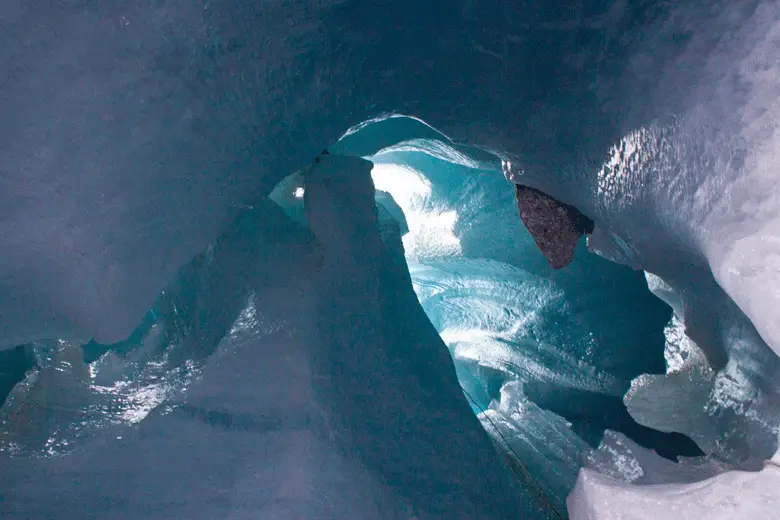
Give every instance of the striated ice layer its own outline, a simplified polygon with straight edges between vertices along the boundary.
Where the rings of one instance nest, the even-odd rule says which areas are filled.
[[[663,371],[663,324],[669,319],[669,311],[646,291],[642,276],[578,250],[577,259],[567,271],[553,271],[520,220],[513,191],[504,189],[505,182],[495,163],[487,170],[459,160],[453,144],[411,139],[415,146],[392,146],[375,152],[371,159],[380,162],[371,174],[378,186],[390,192],[406,214],[410,231],[404,238],[410,275],[421,305],[451,351],[460,383],[488,433],[513,467],[520,483],[565,516],[565,497],[573,487],[578,469],[608,426],[636,433],[637,429],[620,401],[632,379],[645,370]],[[447,212],[456,218],[454,227],[439,227],[437,233],[427,233],[426,226],[436,225]],[[375,126],[400,124],[400,117],[368,123],[361,131],[369,131]],[[673,441],[643,438],[643,442],[664,442],[674,451]]]
[[[588,335],[567,308],[562,291],[548,281],[494,261],[462,259],[455,261],[409,266],[419,300],[457,359],[467,360],[525,381],[538,380],[561,386],[618,396],[622,394],[625,380],[587,361],[587,357],[569,347]],[[581,346],[583,352],[594,346],[585,344]]]
[[[522,381],[512,381],[502,386],[500,396],[479,417],[486,431],[492,436],[497,447],[506,457],[509,465],[514,469],[520,480],[539,501],[546,504],[559,515],[564,515],[566,510],[565,498],[574,487],[578,472],[592,448],[572,430],[571,424],[558,415],[538,406],[524,395]]]
[[[635,379],[625,397],[629,412],[640,424],[665,432],[677,432],[687,434],[707,453],[722,461],[710,474],[737,466],[754,469],[773,453],[777,444],[777,385],[772,383],[778,360],[755,333],[744,315],[705,277],[698,282],[697,301],[692,304],[680,286],[674,287],[658,276],[646,272],[649,289],[674,309],[675,314],[665,328],[665,375],[646,374]],[[497,372],[509,373],[520,380],[575,387],[587,378],[588,370],[583,367],[555,370],[553,366],[564,367],[570,345],[556,356],[557,362],[535,362],[531,356],[518,361],[524,345],[506,339],[516,331],[496,318],[502,311],[522,335],[538,312],[515,308],[500,296],[518,275],[502,271],[504,267],[465,263],[459,265],[452,252],[444,255],[449,258],[410,267],[421,301],[453,352],[463,385],[476,401],[475,408],[479,412],[496,396],[490,392]],[[471,201],[478,200],[498,215],[501,211],[479,196],[479,191],[447,191],[447,182],[453,182],[452,176],[447,180],[431,180],[447,198],[461,201],[459,205],[439,203],[439,207],[463,207],[457,218],[466,232],[474,225],[487,225],[480,228],[483,241],[473,249],[461,246],[465,257],[475,253],[513,262],[512,248],[498,248],[493,245],[501,242],[501,225],[486,227],[499,221],[469,211]],[[520,289],[512,289],[518,296],[512,299],[545,308],[538,298],[546,293],[544,281],[531,282],[539,292],[525,293]],[[533,250],[528,249],[523,267],[534,273]],[[426,161],[404,158],[404,163],[425,171]],[[451,275],[443,277],[442,266],[459,275],[455,286]],[[566,379],[566,373],[586,378],[579,383]],[[556,327],[546,327],[561,332],[570,328],[559,321]],[[548,399],[541,398],[544,405],[565,412]],[[532,396],[540,400],[538,388],[532,385]],[[728,351],[729,359],[723,367],[721,354]],[[577,300],[566,292],[567,305]],[[566,479],[553,479],[553,488]],[[690,479],[705,478],[694,471]],[[544,343],[537,344],[536,351],[542,352]],[[489,180],[480,179],[481,184],[489,186]],[[503,281],[491,286],[490,279]],[[402,155],[397,154],[391,158],[397,162]],[[422,147],[414,152],[424,154]],[[711,295],[705,304],[705,294]]]

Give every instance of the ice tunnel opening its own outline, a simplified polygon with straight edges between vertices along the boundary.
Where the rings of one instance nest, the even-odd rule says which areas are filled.
[[[380,229],[383,217],[403,222],[405,260],[417,300],[449,350],[459,382],[476,417],[510,464],[519,461],[561,512],[583,466],[609,474],[627,441],[649,449],[671,461],[704,455],[699,439],[666,429],[640,424],[625,403],[642,377],[664,377],[668,372],[668,343],[684,333],[669,307],[657,297],[659,285],[651,276],[590,254],[580,240],[572,264],[561,270],[552,269],[520,219],[515,194],[494,154],[472,149],[464,152],[430,127],[420,128],[421,122],[398,118],[392,125],[415,125],[416,139],[398,141],[397,132],[373,132],[370,123],[345,137],[330,149],[334,154],[367,158],[372,162]],[[273,271],[290,258],[305,257],[310,248],[302,200],[306,195],[298,172],[283,180],[272,193],[233,223],[214,244],[180,270],[179,278],[163,291],[147,319],[128,340],[112,345],[57,345],[49,349],[45,376],[37,384],[27,371],[37,363],[28,346],[7,353],[5,366],[17,368],[0,372],[0,390],[24,379],[33,386],[67,389],[38,408],[38,395],[21,387],[19,402],[4,409],[21,419],[14,438],[32,439],[25,429],[39,418],[30,446],[46,455],[68,452],[77,436],[118,424],[139,424],[148,415],[171,409],[166,400],[186,392],[197,361],[221,354],[218,344],[237,342],[243,328],[273,334],[274,322],[259,323],[271,314],[278,317],[296,306],[278,297],[306,285],[307,280],[290,278],[285,269]],[[656,389],[630,402],[665,420],[677,400],[672,395],[653,402]],[[707,423],[706,442],[744,419],[718,415],[715,427]],[[196,416],[208,421],[232,424],[233,416],[207,412]],[[725,376],[720,384],[726,398],[734,392]],[[626,468],[631,483],[641,462]],[[271,291],[254,297],[252,286]],[[598,458],[615,458],[601,465]],[[685,463],[674,469],[686,472]]]
[[[519,459],[563,511],[565,498],[573,488],[579,469],[609,431],[615,431],[669,459],[703,455],[694,442],[682,434],[666,433],[638,424],[627,411],[623,398],[637,375],[664,373],[664,329],[670,318],[670,309],[649,292],[642,274],[590,254],[580,242],[573,263],[563,270],[552,270],[519,217],[514,191],[498,169],[475,161],[469,162],[448,148],[430,148],[433,140],[387,147],[364,155],[374,163],[372,174],[379,206],[404,221],[409,230],[403,237],[404,254],[417,299],[448,348],[469,404],[501,453]],[[82,349],[91,379],[88,384],[119,401],[120,419],[137,423],[169,395],[187,383],[185,360],[209,357],[247,303],[241,292],[224,284],[264,273],[249,261],[254,249],[241,245],[242,261],[227,245],[223,254],[219,242],[182,270],[182,283],[167,289],[147,320],[127,341],[114,345],[87,344]],[[276,219],[273,212],[256,209],[234,225],[225,242],[243,244],[260,222]],[[296,219],[305,192],[294,174],[280,188],[294,202],[285,209]],[[31,366],[30,348],[7,353],[21,369],[6,378],[20,380]],[[81,370],[69,354],[52,354],[55,363],[68,363]],[[88,421],[77,420],[76,432],[91,428]],[[274,232],[274,241],[289,231],[283,227]],[[68,443],[74,432],[61,435]]]
[[[670,309],[651,294],[641,275],[588,253],[580,243],[573,264],[559,272],[548,267],[519,218],[511,190],[495,172],[475,170],[435,158],[395,151],[375,155],[372,176],[377,190],[390,193],[404,213],[409,231],[403,238],[407,262],[418,299],[451,352],[464,391],[489,434],[512,438],[509,448],[525,454],[540,449],[527,439],[543,442],[552,429],[569,427],[573,437],[559,443],[575,453],[585,445],[573,448],[580,441],[596,449],[607,430],[617,431],[668,460],[705,455],[695,442],[682,433],[664,432],[638,424],[630,415],[622,399],[630,380],[644,373],[664,373],[664,328],[671,316]],[[618,338],[620,334],[633,329],[633,337]],[[612,321],[610,328],[598,324]]]

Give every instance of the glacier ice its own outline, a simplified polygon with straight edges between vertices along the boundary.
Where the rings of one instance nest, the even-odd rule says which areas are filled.
[[[169,288],[157,310],[170,306],[143,338],[153,344],[158,328],[170,339],[155,358],[143,344],[122,361],[128,371],[143,354],[152,357],[144,370],[181,365],[178,355],[187,358],[191,376],[179,387],[170,389],[159,406],[137,412],[148,415],[140,422],[112,412],[101,436],[66,438],[76,444],[66,457],[51,448],[48,458],[14,457],[4,461],[2,488],[5,514],[61,517],[63,503],[70,518],[132,516],[142,518],[174,517],[351,518],[503,518],[510,515],[545,517],[510,476],[462,394],[449,353],[417,302],[408,274],[382,242],[368,160],[328,155],[304,174],[304,203],[311,234],[269,202],[249,216],[181,274],[180,290],[195,292],[184,299]],[[50,407],[43,416],[17,409],[13,395],[3,420],[9,432],[25,427],[65,438],[55,427],[80,422],[96,406],[116,368],[84,365],[80,349],[61,344],[52,359],[61,366],[27,382],[34,390],[18,387],[20,405]],[[235,269],[249,270],[243,284],[208,284],[213,277],[237,279]],[[196,325],[230,324],[228,334],[215,345],[213,332]],[[255,244],[242,260],[223,251]],[[398,231],[384,238],[400,241],[400,223],[389,214],[383,215]],[[214,350],[207,364],[198,363],[207,344]],[[68,402],[39,395],[43,392],[61,394]],[[70,391],[66,384],[79,384],[82,393]],[[100,358],[104,362],[114,354],[114,348]],[[107,471],[117,478],[101,479]],[[50,428],[41,418],[57,423]],[[170,490],[170,479],[180,483]]]
[[[424,170],[432,177],[387,163],[372,171],[372,178],[398,196],[368,187],[362,191],[362,207],[352,194],[354,180],[321,174],[319,182],[334,194],[319,203],[330,205],[308,217],[306,205],[319,186],[303,172],[285,178],[267,200],[255,205],[211,246],[182,270],[177,281],[166,288],[135,335],[122,345],[85,345],[86,367],[76,346],[60,345],[71,358],[67,369],[54,373],[54,382],[39,381],[47,367],[16,390],[19,396],[3,410],[11,435],[24,427],[27,435],[4,439],[16,456],[26,453],[79,457],[107,437],[127,442],[137,435],[133,427],[167,429],[165,418],[174,412],[210,424],[225,424],[243,431],[259,420],[221,407],[190,406],[216,363],[229,366],[222,352],[248,334],[282,333],[292,326],[287,315],[308,316],[327,328],[313,335],[316,339],[334,337],[334,315],[326,319],[295,299],[311,297],[311,270],[332,284],[321,253],[327,244],[335,257],[331,268],[349,272],[350,291],[338,286],[337,294],[366,293],[366,276],[374,278],[382,262],[371,256],[366,230],[375,225],[374,246],[382,242],[396,265],[396,275],[408,279],[407,307],[416,309],[419,300],[452,352],[455,371],[484,427],[514,472],[512,480],[530,493],[524,507],[544,508],[551,502],[559,513],[565,510],[565,496],[574,484],[577,470],[591,448],[583,438],[597,439],[602,423],[587,414],[609,418],[631,378],[650,366],[663,367],[661,352],[650,347],[662,344],[661,328],[669,313],[642,289],[642,276],[596,258],[589,267],[585,250],[579,250],[580,263],[573,265],[595,280],[587,292],[580,291],[582,275],[552,272],[538,251],[539,262],[523,264],[530,272],[508,264],[524,257],[496,245],[513,243],[523,251],[533,252],[533,240],[516,218],[505,228],[492,226],[489,242],[468,240],[474,226],[482,226],[481,235],[495,222],[484,212],[514,210],[512,191],[486,190],[474,181],[501,186],[504,182],[500,172],[442,168],[442,157],[434,157]],[[575,428],[564,418],[537,405],[554,406],[557,388],[577,390],[591,404],[595,395],[608,396],[601,409],[584,404]],[[451,212],[457,217],[444,235],[415,225],[428,222],[425,216]],[[68,392],[70,416],[63,413],[56,403],[40,399],[41,392],[65,391],[75,382],[82,394]],[[331,395],[334,417],[346,403],[343,391],[319,387],[316,396]],[[451,358],[446,354],[429,361],[424,372],[438,379]],[[417,338],[424,329],[413,320],[393,318],[394,326]],[[315,378],[322,382],[349,365],[340,360]],[[621,289],[639,306],[634,310],[611,297]],[[629,356],[619,353],[645,341],[646,356]],[[15,421],[14,409],[39,410],[39,415],[26,413],[27,422]],[[329,312],[344,313],[332,296],[323,298]],[[469,248],[446,249],[438,244],[463,240]],[[363,325],[345,335],[351,341],[368,332]],[[382,314],[361,301],[360,316]],[[413,175],[417,183],[394,183],[392,177]],[[388,391],[369,400],[388,407]],[[312,221],[318,246],[303,232]],[[403,251],[402,236],[413,238],[411,250]],[[353,370],[370,376],[373,385],[378,370]],[[402,383],[397,374],[387,378],[397,389]],[[384,454],[376,463],[393,464],[393,457]],[[113,455],[115,464],[123,465],[123,451]],[[437,407],[444,396],[439,388],[434,395]],[[335,203],[346,196],[354,203],[342,206]],[[416,364],[424,360],[425,349],[415,354]],[[359,442],[342,440],[354,452]],[[405,364],[399,364],[403,374],[415,373]],[[474,205],[452,205],[476,197]],[[376,337],[356,345],[377,345]],[[348,421],[333,429],[350,431]],[[130,452],[147,444],[139,439]],[[386,295],[396,290],[390,286],[379,292]],[[493,253],[504,261],[483,258]],[[232,397],[213,398],[226,404]],[[233,360],[247,354],[248,345]],[[333,351],[348,353],[343,345]],[[45,413],[48,421],[35,420]]]
[[[344,436],[335,440],[346,449],[358,452],[366,465],[385,477],[390,485],[406,491],[415,510],[423,516],[446,517],[499,517],[529,508],[519,503],[506,471],[498,462],[486,435],[469,409],[457,381],[452,361],[437,333],[418,304],[402,265],[391,261],[383,249],[376,225],[373,183],[370,176],[371,163],[360,159],[334,161],[339,177],[329,177],[330,156],[322,156],[323,167],[310,170],[305,195],[307,216],[314,235],[326,251],[315,290],[313,380],[330,425]],[[437,440],[437,432],[446,432],[446,448]],[[451,442],[450,433],[457,431],[461,440]],[[355,177],[343,175],[343,169],[356,172]]]
[[[621,428],[660,449],[665,442],[671,450],[680,449],[678,439],[647,436],[622,408],[621,397],[629,387],[628,381],[643,370],[663,370],[661,329],[670,314],[643,289],[642,277],[595,257],[593,261],[580,249],[570,272],[552,270],[517,217],[517,208],[511,191],[501,191],[502,177],[500,171],[475,169],[475,164],[459,160],[456,151],[441,142],[433,145],[430,140],[412,139],[376,152],[373,159],[386,164],[372,173],[378,184],[391,191],[410,220],[410,232],[405,238],[410,273],[419,300],[452,352],[460,381],[484,425],[516,469],[520,481],[558,511],[565,511],[565,495],[572,489],[578,469],[605,427]],[[455,226],[432,235],[411,222],[439,223],[438,215],[454,212]],[[455,242],[456,248],[441,247]],[[640,343],[642,355],[634,351]],[[398,124],[394,121],[374,124]]]
[[[304,207],[297,203],[304,167],[325,146],[334,154],[369,156],[380,167],[397,161],[422,172],[434,160],[470,169],[471,188],[447,194],[449,169],[433,168],[427,199],[438,218],[420,227],[407,211],[407,249],[421,262],[413,277],[454,258],[473,273],[500,261],[504,275],[534,281],[545,295],[570,305],[559,317],[579,333],[548,338],[532,360],[510,365],[542,376],[503,399],[504,374],[495,367],[522,356],[503,341],[514,331],[499,319],[446,330],[457,372],[479,406],[508,420],[521,403],[561,434],[562,446],[583,447],[568,434],[593,435],[569,401],[623,398],[639,423],[692,436],[710,457],[723,457],[741,468],[757,469],[777,449],[778,385],[777,265],[778,15],[777,0],[708,0],[700,5],[655,1],[598,0],[564,8],[557,3],[475,1],[384,2],[381,8],[352,0],[256,3],[160,0],[150,3],[6,1],[0,14],[0,113],[0,347],[14,367],[0,373],[0,385],[21,380],[2,409],[24,419],[12,442],[26,449],[86,450],[80,458],[54,457],[50,463],[19,457],[0,476],[0,493],[33,503],[51,488],[37,470],[69,482],[58,497],[85,491],[72,482],[78,470],[115,475],[111,465],[139,464],[88,493],[100,505],[149,491],[135,479],[159,456],[170,462],[152,495],[168,502],[137,514],[164,516],[206,488],[221,490],[212,510],[239,517],[258,506],[252,491],[262,481],[288,499],[298,482],[256,467],[229,483],[244,448],[262,458],[256,446],[215,430],[227,421],[249,429],[267,422],[217,410],[148,408],[150,404],[213,391],[215,401],[290,397],[244,383],[231,394],[217,381],[250,376],[227,365],[252,367],[252,356],[221,357],[220,341],[233,335],[247,308],[271,315],[269,328],[306,300],[306,282],[322,260],[292,222],[306,222]],[[660,354],[640,334],[669,319],[657,307],[629,340],[620,336],[635,323],[626,316],[650,307],[634,303],[636,274],[603,267],[581,249],[570,270],[551,276],[533,243],[517,227],[517,209],[484,193],[511,193],[495,173],[503,170],[509,180],[541,190],[595,219],[589,250],[651,274],[676,315],[666,334],[688,338],[667,349],[668,374]],[[717,491],[724,501],[708,503],[712,514],[731,508],[727,485],[755,480],[756,491],[773,481],[770,463],[760,473],[724,473],[702,483],[659,490],[613,483],[585,469],[579,482],[572,515],[645,514],[617,497],[700,504],[701,485]],[[324,454],[319,440],[300,437],[282,459],[351,474],[353,462]],[[98,446],[116,429],[118,441],[161,438],[180,432],[185,446],[161,444],[137,460]],[[491,288],[468,309],[427,302],[435,326],[473,315],[481,303],[492,317],[505,295]],[[367,502],[403,509],[366,474],[350,488]],[[380,201],[380,234],[400,261],[398,215]],[[215,470],[214,486],[180,469],[193,460]],[[34,388],[71,388],[41,408]],[[681,392],[694,392],[688,401],[663,410],[653,402]],[[294,171],[287,188],[271,196],[283,209],[262,198]],[[767,505],[747,492],[735,507]],[[282,332],[262,344],[297,344]],[[178,512],[187,517],[205,511],[195,502]],[[216,372],[198,391],[191,386],[209,369]],[[595,308],[616,313],[608,326]],[[568,464],[556,494],[572,480]],[[184,482],[165,499],[166,482]],[[53,497],[40,508],[63,506]],[[197,448],[222,445],[218,454]],[[598,341],[579,341],[588,330]],[[191,430],[193,419],[210,426]],[[461,197],[445,208],[448,194]],[[96,405],[81,414],[82,401]],[[267,367],[256,357],[256,373]],[[270,507],[295,507],[289,500]]]

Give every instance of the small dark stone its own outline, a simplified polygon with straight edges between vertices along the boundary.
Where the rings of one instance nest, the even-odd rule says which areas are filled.
[[[526,227],[532,235],[537,245],[553,268],[558,269],[565,267],[573,260],[576,245],[583,234],[591,234],[594,229],[594,221],[586,216],[573,206],[565,204],[536,189],[517,184],[516,189],[516,195],[521,218]]]

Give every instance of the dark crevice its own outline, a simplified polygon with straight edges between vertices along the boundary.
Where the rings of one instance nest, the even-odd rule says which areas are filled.
[[[4,403],[14,386],[23,380],[27,372],[36,366],[36,361],[31,345],[22,345],[11,349],[0,350],[0,408]]]
[[[640,425],[630,415],[621,398],[578,389],[564,388],[541,382],[525,383],[524,389],[528,398],[541,407],[563,417],[572,424],[572,428],[578,435],[595,448],[601,443],[606,429],[620,432],[643,447],[653,450],[660,456],[676,462],[678,456],[692,457],[706,455],[689,437],[679,433],[666,433]]]

